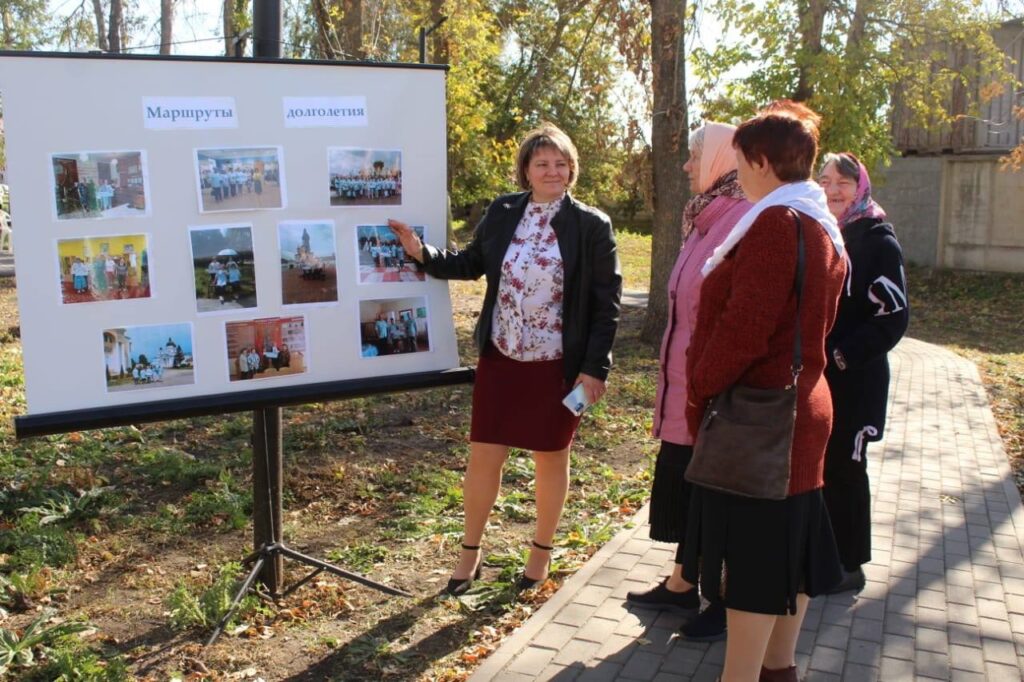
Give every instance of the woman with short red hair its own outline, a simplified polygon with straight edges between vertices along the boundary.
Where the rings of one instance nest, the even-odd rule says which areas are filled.
[[[722,595],[727,611],[728,633],[723,681],[766,682],[798,680],[794,651],[809,598],[827,591],[839,582],[841,573],[835,542],[822,496],[824,455],[832,420],[831,398],[824,377],[826,336],[833,323],[845,273],[842,238],[820,187],[810,179],[817,153],[819,116],[802,105],[784,101],[774,104],[738,127],[733,140],[741,188],[754,204],[705,263],[698,317],[688,356],[689,389],[687,415],[692,432],[697,433],[709,401],[734,385],[773,390],[793,383],[792,363],[798,323],[802,347],[788,496],[783,500],[754,499],[695,485],[688,522],[684,578],[701,582],[702,593]],[[804,276],[798,309],[795,285],[799,229],[804,243]]]

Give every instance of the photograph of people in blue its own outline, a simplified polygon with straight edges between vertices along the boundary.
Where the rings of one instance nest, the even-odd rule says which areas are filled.
[[[222,225],[190,228],[190,238],[193,263],[197,312],[206,313],[257,307],[256,277],[251,224],[237,225]]]
[[[429,351],[428,315],[425,297],[409,297],[411,298],[368,300],[360,301],[361,357],[373,357]]]
[[[424,271],[416,267],[415,261],[407,255],[397,237],[387,225],[358,225],[357,230],[357,242],[360,283],[401,282],[424,281],[426,276]],[[424,238],[424,226],[410,226],[421,240]]]
[[[402,168],[401,151],[333,147],[328,149],[329,183],[330,206],[396,206],[402,204]]]
[[[196,163],[200,213],[241,210],[280,209],[285,207],[285,197],[283,165],[283,153],[280,147],[240,148],[202,149],[196,150]]]

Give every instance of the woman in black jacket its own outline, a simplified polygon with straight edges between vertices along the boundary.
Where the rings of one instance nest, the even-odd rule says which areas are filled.
[[[908,325],[909,310],[902,250],[883,209],[871,199],[871,182],[863,164],[851,153],[825,154],[818,179],[826,193],[830,210],[837,218],[847,247],[848,275],[839,304],[836,321],[827,339],[828,364],[826,374],[833,400],[833,426],[826,453],[824,494],[845,575],[833,593],[862,589],[866,580],[861,566],[870,561],[870,492],[866,464],[866,445],[883,437],[890,374],[887,353],[901,339]]]
[[[474,336],[480,353],[473,396],[470,458],[463,484],[465,520],[461,558],[445,590],[455,595],[465,592],[481,572],[480,541],[500,486],[501,472],[510,447],[532,450],[536,469],[537,524],[530,553],[519,587],[526,590],[547,578],[553,539],[569,488],[569,448],[580,418],[562,404],[563,397],[581,383],[589,404],[598,401],[604,393],[619,316],[621,278],[612,226],[606,215],[575,200],[568,192],[578,176],[578,156],[570,137],[556,127],[546,123],[526,136],[518,152],[517,175],[524,192],[501,196],[490,205],[470,244],[462,251],[447,251],[423,244],[405,222],[389,221],[407,253],[431,276],[446,279],[475,279],[485,275],[488,284]]]

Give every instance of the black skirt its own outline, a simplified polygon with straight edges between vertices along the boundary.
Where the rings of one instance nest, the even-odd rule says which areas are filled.
[[[825,593],[840,582],[842,574],[833,531],[820,489],[794,495],[783,500],[760,500],[722,493],[698,486],[693,486],[684,557],[684,577],[695,584],[699,578],[702,593],[708,596],[721,595],[727,608],[750,612],[777,615],[796,614],[796,594],[804,593],[811,597]]]
[[[686,534],[692,486],[684,477],[686,469],[692,459],[693,449],[692,445],[682,445],[661,440],[661,446],[657,456],[652,487],[650,509],[650,538],[654,541],[683,544]]]

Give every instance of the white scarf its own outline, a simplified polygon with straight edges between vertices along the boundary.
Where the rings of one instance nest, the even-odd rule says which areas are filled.
[[[701,272],[705,277],[720,263],[745,235],[760,214],[766,209],[772,206],[785,206],[794,208],[817,221],[824,229],[834,244],[838,254],[843,255],[844,243],[835,217],[829,212],[824,191],[818,184],[808,180],[794,183],[787,183],[777,188],[761,199],[737,222],[725,239],[713,252],[704,265]]]

